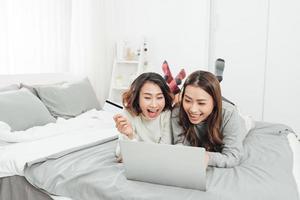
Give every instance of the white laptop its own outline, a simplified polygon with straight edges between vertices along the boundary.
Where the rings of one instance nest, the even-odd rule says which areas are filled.
[[[206,191],[206,167],[204,162],[205,152],[204,148],[179,145],[156,144],[154,143],[137,142],[126,140],[120,140],[120,146],[125,168],[125,174],[128,179],[147,182],[180,187]]]

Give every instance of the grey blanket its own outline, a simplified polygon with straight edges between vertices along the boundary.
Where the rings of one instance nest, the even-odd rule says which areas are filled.
[[[15,175],[16,176],[4,177],[0,178],[0,200],[51,200],[53,199],[46,194],[31,185],[24,177]]]
[[[295,180],[292,173],[293,161],[292,152],[286,136],[290,132],[289,128],[283,125],[257,122],[255,128],[247,136],[244,142],[245,154],[242,162],[239,166],[232,168],[208,168],[207,173],[207,190],[206,192],[147,183],[127,180],[124,174],[124,167],[122,163],[117,163],[114,156],[116,141],[112,141],[101,144],[94,144],[79,150],[65,152],[28,164],[25,170],[25,176],[30,183],[52,194],[67,196],[75,200],[115,200],[124,199],[129,200],[134,199],[155,200],[159,199],[198,200],[286,200],[299,200],[299,197]]]

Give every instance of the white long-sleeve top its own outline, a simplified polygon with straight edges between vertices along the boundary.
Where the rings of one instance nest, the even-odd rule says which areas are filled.
[[[172,140],[171,125],[171,112],[172,111],[168,110],[163,112],[155,119],[151,120],[147,119],[141,114],[137,116],[132,116],[129,112],[125,111],[124,112],[124,116],[128,119],[132,126],[134,135],[133,140],[137,141],[150,142],[156,143],[171,144]],[[126,135],[122,134],[119,135],[119,140],[129,140],[129,139]],[[118,143],[116,151],[116,156],[120,156],[120,148]]]

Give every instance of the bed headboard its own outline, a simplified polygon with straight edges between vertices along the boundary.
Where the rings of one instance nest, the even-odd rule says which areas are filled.
[[[8,75],[0,75],[0,86],[2,85],[15,84],[23,83],[30,84],[48,84],[60,82],[65,81],[70,81],[79,79],[84,77],[77,76],[69,73],[45,73],[43,74],[28,74]]]

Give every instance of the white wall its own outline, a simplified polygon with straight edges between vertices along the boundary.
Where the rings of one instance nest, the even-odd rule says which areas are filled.
[[[217,0],[212,5],[212,22],[211,35],[210,62],[217,57],[221,57],[225,59],[226,63],[224,82],[222,82],[223,95],[234,101],[241,109],[243,114],[250,114],[257,120],[282,123],[289,125],[297,132],[300,132],[300,116],[298,113],[300,109],[300,83],[299,76],[300,72],[298,58],[300,54],[300,15],[299,11],[300,7],[300,1],[296,0],[281,1],[279,0],[264,0],[240,1],[229,0],[225,1]]]
[[[237,104],[243,113],[251,115],[258,120],[262,119],[264,81],[265,59],[266,44],[267,22],[267,0],[261,0],[241,1],[229,0],[225,1],[221,0],[215,0],[212,5],[211,24],[212,22],[211,35],[210,61],[211,63],[218,57],[225,59],[225,69],[223,82],[221,83],[223,95]]]
[[[181,67],[185,67],[188,73],[200,68],[207,69],[208,47],[209,5],[209,0],[163,0],[125,0],[121,1],[116,1],[116,22],[118,25],[116,31],[119,39],[131,39],[144,37],[148,43],[148,59],[153,70],[162,74],[161,66],[164,60],[167,60],[174,73],[177,73]]]
[[[266,85],[264,107],[264,120],[284,123],[289,125],[299,133],[300,133],[300,113],[299,115],[300,107],[300,63],[299,59],[300,53],[300,0],[289,0],[285,1],[273,0],[270,3],[270,16],[269,25],[268,44],[266,72]]]
[[[188,74],[197,69],[207,69],[212,71],[215,59],[220,58],[225,59],[224,81],[221,83],[223,95],[237,104],[243,113],[253,116],[255,120],[260,120],[283,123],[289,125],[300,133],[299,117],[298,113],[300,98],[299,65],[297,61],[300,54],[300,11],[300,0],[294,0],[281,1],[277,0],[251,0],[246,1],[224,0],[205,1],[191,0],[166,0],[162,1],[156,0],[151,1],[141,0],[125,0],[116,2],[116,40],[122,38],[138,38],[145,37],[149,45],[149,53],[148,58],[153,70],[161,73],[161,62],[166,59],[175,73],[184,65]]]

